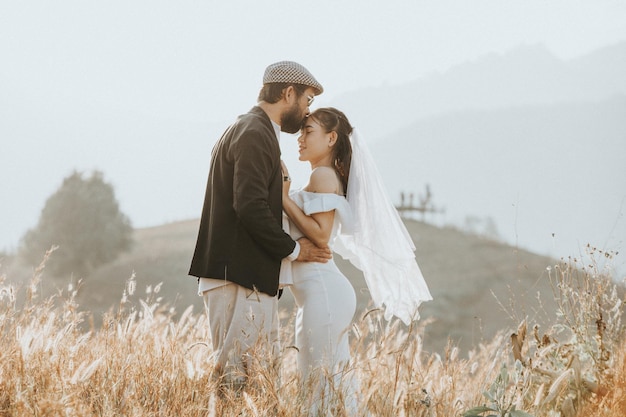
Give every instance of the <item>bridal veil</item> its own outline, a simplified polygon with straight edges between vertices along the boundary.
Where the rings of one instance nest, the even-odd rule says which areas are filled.
[[[380,175],[373,159],[366,145],[355,128],[351,135],[352,157],[346,197],[351,208],[353,224],[347,224],[339,232],[333,246],[334,250],[363,272],[370,293],[376,307],[383,307],[385,312],[384,316],[388,320],[395,316],[407,324],[419,318],[418,308],[421,303],[432,299],[430,292],[415,258],[415,246],[397,211],[389,199]]]

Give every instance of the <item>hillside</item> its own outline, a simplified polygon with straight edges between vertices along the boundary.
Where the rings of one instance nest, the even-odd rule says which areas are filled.
[[[525,315],[535,316],[537,292],[541,292],[547,300],[552,300],[551,291],[545,270],[554,262],[549,259],[490,240],[466,234],[447,228],[442,229],[417,221],[409,220],[405,222],[416,244],[418,261],[431,290],[434,300],[424,304],[421,310],[422,318],[435,320],[426,328],[425,349],[441,352],[449,338],[465,349],[493,336],[496,331],[514,328]],[[162,303],[174,306],[179,313],[192,303],[197,314],[202,311],[202,299],[196,295],[195,280],[186,275],[197,231],[197,220],[167,224],[162,226],[136,230],[135,235],[136,243],[134,249],[110,265],[102,268],[84,280],[78,298],[81,308],[93,312],[96,325],[100,321],[102,313],[112,307],[117,308],[127,281],[135,271],[137,282],[137,291],[134,298],[146,298],[145,288],[163,283],[158,296],[162,297]],[[338,265],[353,283],[359,298],[357,318],[371,308],[369,295],[361,273],[344,260],[338,259]],[[280,302],[288,317],[293,308],[291,296],[287,290]],[[56,280],[56,286],[66,285]]]

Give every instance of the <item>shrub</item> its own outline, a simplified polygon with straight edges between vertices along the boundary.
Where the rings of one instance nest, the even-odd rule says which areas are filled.
[[[129,219],[120,211],[112,186],[104,181],[102,173],[97,171],[87,178],[77,171],[65,178],[60,188],[46,201],[37,226],[26,233],[21,242],[21,253],[27,261],[35,264],[50,247],[58,247],[47,268],[53,273],[58,275],[70,273],[85,274],[95,267],[112,261],[122,252],[130,248],[132,230]]]

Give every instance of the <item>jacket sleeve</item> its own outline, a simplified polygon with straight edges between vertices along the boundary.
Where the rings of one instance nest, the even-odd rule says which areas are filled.
[[[292,253],[295,247],[295,243],[288,234],[284,232],[280,223],[273,213],[269,203],[271,183],[281,176],[276,172],[280,169],[280,151],[277,143],[272,143],[263,135],[253,130],[247,130],[233,145],[231,150],[234,164],[233,193],[233,207],[242,226],[255,242],[261,247],[272,257],[276,259],[282,259]],[[282,183],[277,185],[282,188]]]

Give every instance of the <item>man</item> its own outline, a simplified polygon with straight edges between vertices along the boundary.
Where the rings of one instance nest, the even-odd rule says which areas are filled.
[[[282,229],[282,184],[284,179],[281,169],[279,139],[280,132],[297,133],[315,96],[323,93],[323,87],[301,64],[283,60],[267,67],[257,105],[230,126],[213,148],[206,192],[197,242],[189,274],[199,278],[199,292],[203,295],[221,384],[239,390],[246,382],[246,367],[251,350],[259,339],[275,346],[278,340],[277,298],[280,266],[283,258],[301,261],[325,262],[332,257],[329,248],[318,248],[305,238],[295,242]]]

